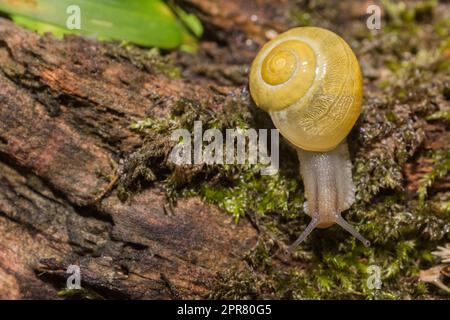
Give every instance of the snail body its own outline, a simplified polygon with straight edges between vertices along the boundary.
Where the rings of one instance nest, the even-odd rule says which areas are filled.
[[[362,78],[359,64],[353,52],[344,40],[334,33],[325,29],[313,27],[293,28],[265,44],[254,59],[250,72],[249,86],[251,95],[256,105],[269,113],[274,124],[284,137],[296,148],[300,163],[300,172],[303,179],[307,201],[304,207],[307,214],[313,219],[300,237],[292,244],[291,249],[303,241],[316,227],[323,228],[337,223],[368,246],[370,244],[354,228],[341,217],[341,212],[349,208],[354,201],[354,187],[351,174],[351,164],[345,139],[360,115],[362,100]]]

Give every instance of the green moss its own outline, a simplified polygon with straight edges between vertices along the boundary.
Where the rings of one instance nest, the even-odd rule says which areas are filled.
[[[426,117],[426,120],[450,120],[450,110],[442,110],[444,111],[439,111],[432,114]]]
[[[225,106],[218,111],[209,109],[209,103],[182,98],[175,104],[168,118],[155,119],[149,118],[134,122],[129,125],[131,129],[143,135],[144,143],[140,149],[127,157],[119,169],[118,191],[122,200],[126,200],[130,194],[139,189],[144,184],[156,181],[161,181],[166,189],[169,201],[174,201],[181,195],[189,190],[193,190],[192,185],[202,185],[202,181],[208,181],[223,177],[226,172],[221,165],[196,165],[176,166],[167,159],[176,142],[170,140],[172,129],[183,128],[193,132],[194,121],[202,121],[203,129],[216,128],[225,132],[225,128],[247,128],[250,124],[250,113],[245,103],[248,99],[244,94],[234,97],[222,97],[220,101],[214,101]]]
[[[235,166],[225,165],[222,174],[227,176],[226,184],[219,185],[206,183],[201,185],[200,188],[196,187],[191,188],[185,195],[199,195],[206,201],[217,205],[221,208],[233,215],[235,222],[238,222],[240,217],[244,216],[248,212],[252,212],[262,215],[268,212],[276,212],[284,216],[291,216],[302,210],[302,206],[304,199],[294,169],[291,177],[277,175],[261,176],[259,172],[260,166],[245,166],[236,168]]]
[[[389,30],[399,28],[405,28],[405,26],[413,30],[416,24],[422,23],[426,23],[431,21],[433,17],[434,11],[439,1],[434,0],[430,0],[414,3],[409,3],[402,1],[383,0],[382,3],[383,7],[385,10],[389,24],[388,25]]]
[[[104,297],[94,291],[89,289],[82,288],[80,289],[63,289],[58,292],[58,296],[61,297],[68,299],[77,299],[98,300],[104,300]]]
[[[310,14],[310,13],[302,11],[294,11],[292,14],[293,16],[297,21],[300,27],[301,26],[311,26],[312,24],[312,18]]]
[[[424,175],[422,178],[418,189],[419,201],[421,205],[425,205],[425,201],[428,191],[428,189],[437,178],[442,178],[449,173],[450,167],[450,151],[439,151],[437,152],[433,152],[431,156],[433,163],[432,171]]]

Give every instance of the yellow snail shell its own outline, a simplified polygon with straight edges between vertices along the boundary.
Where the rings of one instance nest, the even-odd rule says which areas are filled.
[[[352,50],[342,38],[330,31],[315,27],[298,27],[281,34],[276,38],[268,42],[258,53],[252,64],[249,84],[252,97],[257,105],[269,113],[275,125],[286,139],[299,148],[311,151],[327,151],[336,147],[348,134],[355,123],[361,111],[362,95],[362,77],[358,62]]]

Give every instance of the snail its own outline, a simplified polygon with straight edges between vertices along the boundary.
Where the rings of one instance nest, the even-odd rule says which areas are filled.
[[[349,208],[355,200],[355,190],[351,173],[352,166],[346,141],[346,137],[356,122],[361,112],[363,83],[359,64],[352,50],[342,38],[328,30],[315,27],[299,27],[288,30],[264,45],[252,63],[249,76],[249,87],[251,96],[258,107],[269,113],[275,126],[286,140],[296,148],[300,164],[300,173],[304,182],[306,201],[303,209],[312,219],[307,227],[289,249],[290,252],[299,244],[316,228],[326,228],[336,223],[353,235],[367,247],[371,244],[341,216],[341,212]]]

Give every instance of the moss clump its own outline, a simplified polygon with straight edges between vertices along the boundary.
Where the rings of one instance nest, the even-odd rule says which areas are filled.
[[[434,11],[438,3],[438,0],[429,0],[418,2],[412,5],[408,5],[407,3],[403,2],[397,2],[389,0],[382,0],[383,7],[386,12],[388,23],[389,28],[394,29],[404,29],[405,27],[412,28],[415,24],[420,23],[427,23],[433,20]]]
[[[104,297],[94,291],[89,289],[82,288],[80,289],[63,289],[58,292],[58,296],[67,299],[73,299],[92,300],[104,300]]]
[[[433,166],[431,171],[423,176],[420,182],[420,185],[418,189],[419,201],[421,205],[424,205],[426,197],[427,197],[428,189],[433,183],[437,179],[442,178],[447,175],[450,169],[450,151],[444,150],[446,151],[439,151],[431,153],[431,158],[433,162]]]
[[[175,201],[177,197],[189,190],[193,191],[192,186],[201,185],[201,181],[218,181],[227,172],[219,165],[189,165],[177,166],[170,162],[168,158],[170,153],[176,142],[170,140],[171,131],[178,128],[183,128],[193,132],[194,121],[202,121],[204,131],[211,128],[216,128],[225,132],[225,128],[239,128],[246,129],[249,125],[251,118],[245,100],[249,98],[244,95],[230,97],[221,97],[219,101],[213,102],[224,106],[219,110],[210,110],[210,102],[203,102],[182,98],[174,105],[168,118],[160,119],[147,118],[130,124],[130,128],[142,134],[144,138],[144,143],[138,150],[126,158],[120,166],[119,171],[118,191],[122,200],[126,200],[129,194],[138,189],[145,183],[159,181],[165,187],[170,201]]]

